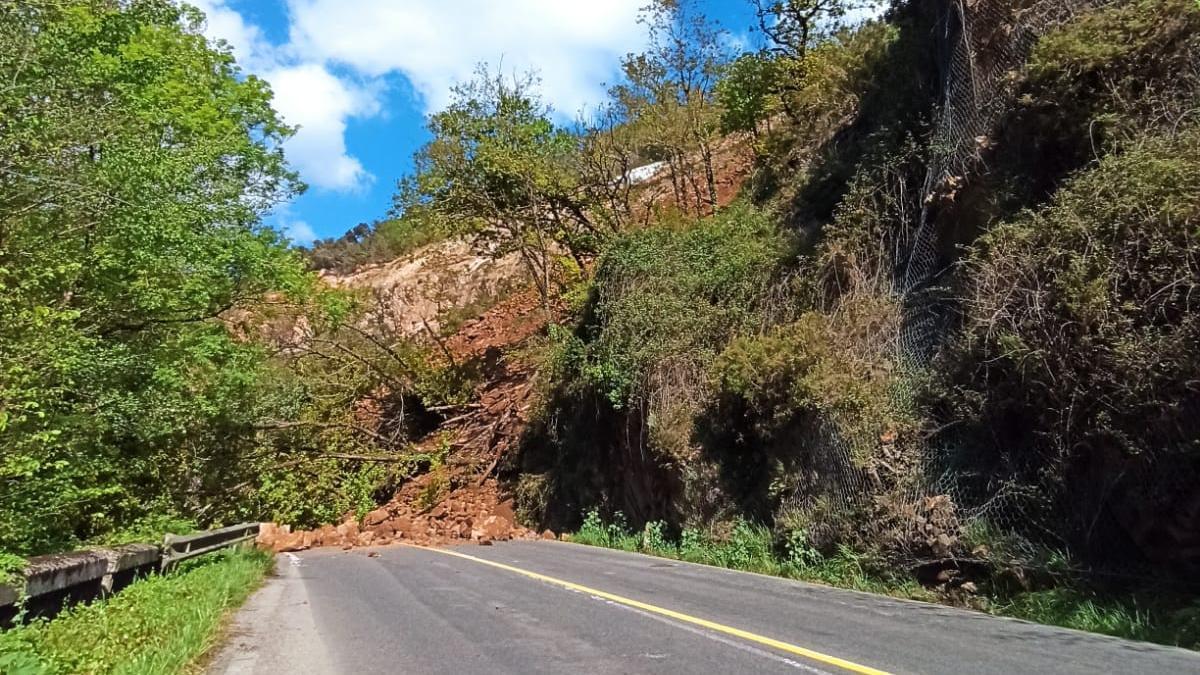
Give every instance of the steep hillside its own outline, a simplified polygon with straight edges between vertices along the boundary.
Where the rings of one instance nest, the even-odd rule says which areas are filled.
[[[545,413],[532,428],[516,481],[541,523],[575,528],[586,511],[668,537],[728,539],[742,523],[765,523],[780,558],[853,566],[879,577],[921,578],[956,598],[961,587],[1005,597],[1015,589],[1128,588],[1170,580],[1183,583],[1200,562],[1195,507],[1197,378],[1195,289],[1198,285],[1195,140],[1200,8],[1181,0],[1098,3],[1046,0],[1039,2],[901,3],[885,22],[836,36],[802,54],[803,79],[782,93],[791,111],[761,143],[747,202],[686,226],[671,222],[620,237],[606,248],[596,267],[588,302],[554,344],[554,378]]]

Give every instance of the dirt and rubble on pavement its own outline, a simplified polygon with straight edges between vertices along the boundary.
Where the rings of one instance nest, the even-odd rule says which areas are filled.
[[[402,543],[426,546],[471,543],[487,545],[495,541],[522,539],[555,538],[555,534],[549,531],[538,533],[517,524],[511,500],[501,498],[495,480],[489,479],[479,486],[468,486],[454,491],[436,504],[426,509],[416,509],[416,496],[432,474],[427,474],[407,484],[391,502],[368,513],[361,519],[350,516],[338,525],[326,525],[317,529],[292,531],[290,527],[268,523],[263,525],[258,538],[259,545],[277,552],[298,551],[318,547],[339,547],[344,549]]]

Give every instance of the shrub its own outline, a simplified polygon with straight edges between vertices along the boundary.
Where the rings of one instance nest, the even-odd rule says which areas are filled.
[[[706,363],[733,333],[756,320],[756,303],[781,263],[787,241],[764,214],[744,204],[738,204],[685,230],[654,228],[637,232],[617,242],[602,258],[594,282],[595,298],[582,330],[582,340],[572,358],[578,358],[584,381],[598,388],[616,408],[629,405],[645,393],[645,385],[652,370],[666,359]]]
[[[584,514],[583,523],[578,530],[572,537],[572,541],[588,545],[631,551],[637,551],[641,542],[641,537],[631,532],[624,516],[621,512],[616,512],[611,521],[606,523],[600,514],[598,509],[591,509]]]
[[[855,447],[873,449],[884,430],[912,426],[914,422],[893,393],[894,371],[889,342],[898,329],[899,311],[895,302],[887,298],[864,296],[843,304],[835,314],[806,313],[794,322],[773,328],[764,334],[734,339],[712,366],[721,392],[740,397],[762,421],[768,434],[799,417],[822,416],[834,422]]]
[[[1048,108],[1046,113],[1061,135],[1087,141],[1089,151],[1105,145],[1109,139],[1124,140],[1136,138],[1152,126],[1171,126],[1196,105],[1194,96],[1200,77],[1195,68],[1196,55],[1200,52],[1200,6],[1193,0],[1130,0],[1085,12],[1076,20],[1046,34],[1035,46],[1028,64],[1027,104]]]
[[[644,525],[639,549],[644,552],[657,555],[673,554],[677,549],[668,541],[665,533],[666,525],[664,521],[649,521]]]
[[[1200,393],[1193,384],[1200,376],[1200,307],[1200,130],[1193,126],[1161,137],[1146,139],[1124,152],[1110,155],[1066,184],[1049,205],[994,228],[973,247],[961,270],[969,285],[963,301],[965,336],[954,356],[960,368],[962,416],[981,425],[978,448],[992,448],[992,454],[974,457],[977,469],[990,464],[1038,487],[1040,513],[1077,545],[1092,545],[1086,538],[1099,514],[1117,518],[1140,545],[1141,554],[1162,561],[1181,555],[1170,525],[1156,526],[1164,514],[1185,512],[1191,489],[1187,478],[1200,470],[1196,446],[1200,435]],[[1050,516],[1046,508],[1065,508],[1069,518]],[[1062,503],[1047,499],[1046,494],[1070,495]],[[1133,554],[1126,544],[1107,553]]]
[[[513,491],[515,513],[520,523],[534,527],[547,522],[549,503],[552,497],[553,491],[552,479],[548,473],[523,473],[518,478]]]
[[[1192,347],[1200,338],[1195,302],[1200,286],[1200,153],[1200,129],[1191,128],[1175,136],[1152,139],[1125,153],[1107,158],[1060,189],[1051,206],[995,228],[974,247],[963,270],[970,282],[966,305],[968,347],[979,352],[982,373],[1007,374],[1007,378],[989,378],[1003,393],[1021,400],[1070,447],[1081,441],[1116,446],[1127,454],[1147,453],[1195,438],[1190,409],[1200,401],[1187,383],[1200,373],[1200,361]]]

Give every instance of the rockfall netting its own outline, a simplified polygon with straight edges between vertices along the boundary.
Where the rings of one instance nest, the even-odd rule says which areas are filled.
[[[1098,495],[1066,495],[1053,472],[1043,474],[1039,485],[1036,471],[1022,471],[1019,476],[994,471],[994,460],[979,460],[968,440],[946,431],[925,435],[898,448],[887,433],[869,448],[860,448],[834,425],[826,423],[807,433],[806,452],[782,510],[809,512],[810,528],[843,516],[861,521],[866,515],[890,549],[910,565],[950,558],[982,558],[1026,566],[1044,564],[1047,551],[1070,551],[1073,542],[1085,540],[1093,551],[1129,547],[1128,536],[1098,507]],[[902,305],[902,321],[893,346],[900,371],[895,398],[901,401],[916,398],[920,374],[952,335],[954,303],[943,279],[954,262],[943,241],[941,212],[981,171],[997,122],[1014,106],[1022,68],[1039,38],[1087,9],[1105,6],[1104,0],[948,0],[940,4],[936,38],[941,83],[919,216],[900,225],[895,253],[893,285]],[[1063,536],[1066,528],[1087,529],[1076,536]]]

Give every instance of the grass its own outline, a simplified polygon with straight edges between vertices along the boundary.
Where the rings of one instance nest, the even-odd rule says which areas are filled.
[[[162,576],[153,576],[137,582],[106,601],[74,607],[50,621],[40,620],[0,634],[0,672],[6,675],[111,674],[143,675],[189,672],[201,656],[213,646],[223,618],[257,587],[271,565],[271,555],[255,550],[236,550],[216,553],[182,564],[175,572]]]
[[[722,536],[695,529],[684,529],[677,540],[667,538],[663,522],[649,522],[640,534],[629,528],[620,512],[608,523],[594,510],[587,512],[580,530],[569,538],[573,542],[782,577],[901,598],[961,605],[961,594],[954,603],[953,598],[924,587],[905,575],[888,573],[879,562],[845,548],[827,556],[809,546],[803,532],[796,532],[780,545],[768,528],[739,520]],[[1200,601],[1160,589],[1155,592],[1104,594],[1065,580],[1063,587],[1022,591],[1000,590],[981,584],[980,594],[971,598],[970,607],[993,614],[1118,637],[1200,650]]]
[[[1050,589],[1024,592],[994,601],[988,611],[995,614],[1119,637],[1200,650],[1200,603],[1167,591],[1163,596],[1137,592],[1117,599],[1076,587],[1063,587]]]
[[[845,548],[832,556],[823,556],[809,545],[802,534],[793,535],[783,546],[781,552],[768,528],[741,520],[736,521],[725,535],[718,536],[711,532],[686,528],[677,540],[668,538],[662,522],[649,522],[641,533],[632,532],[618,512],[609,523],[594,510],[585,514],[583,525],[570,539],[577,543],[643,553],[690,562],[777,576],[905,598],[934,601],[936,595],[913,581],[878,573],[870,560]]]

